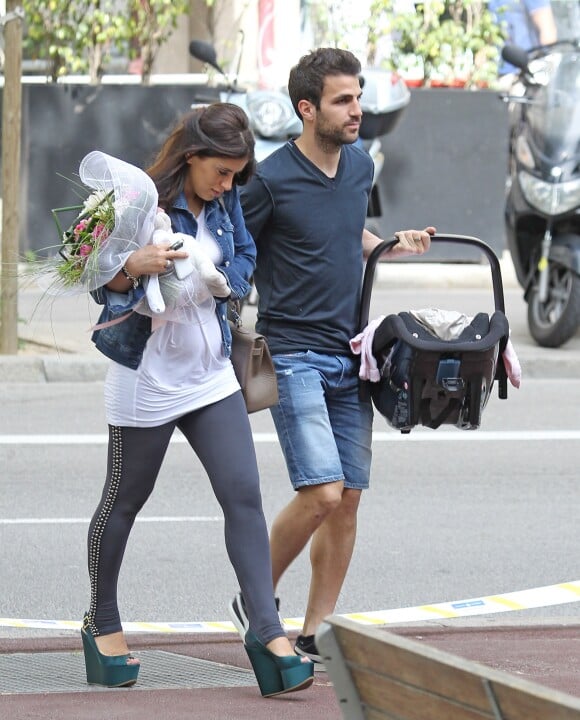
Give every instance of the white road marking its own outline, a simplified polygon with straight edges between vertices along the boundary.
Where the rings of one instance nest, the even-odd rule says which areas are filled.
[[[20,525],[81,524],[88,524],[91,518],[0,518],[0,525]],[[182,517],[178,516],[146,516],[136,518],[136,522],[145,523],[159,523],[170,522],[174,523],[187,522],[220,522],[224,519],[219,516],[186,516]]]
[[[384,432],[378,431],[373,433],[373,442],[463,442],[548,441],[558,440],[567,441],[580,441],[580,430],[500,431],[459,431],[454,428],[442,428],[437,432],[424,429],[418,429],[408,434],[404,434],[393,431]],[[108,443],[108,434],[5,434],[0,436],[0,445],[104,445]],[[253,438],[255,443],[278,443],[277,433],[262,432],[255,432]],[[178,444],[186,443],[185,437],[177,434],[170,442]]]

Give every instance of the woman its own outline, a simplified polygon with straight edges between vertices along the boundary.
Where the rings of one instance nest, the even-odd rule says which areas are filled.
[[[105,307],[92,340],[112,360],[104,387],[109,437],[108,470],[102,497],[90,525],[88,536],[88,561],[92,600],[83,622],[82,634],[88,682],[109,686],[127,686],[136,683],[140,662],[130,655],[122,630],[117,601],[116,586],[126,543],[136,516],[151,493],[174,429],[178,426],[202,462],[224,513],[226,548],[247,602],[251,624],[244,643],[263,695],[275,695],[308,687],[313,681],[313,665],[296,656],[282,628],[274,600],[267,529],[261,503],[258,470],[246,407],[229,358],[232,338],[226,318],[226,301],[246,295],[255,260],[255,244],[246,230],[235,185],[245,182],[255,169],[254,142],[244,111],[227,102],[196,110],[185,116],[164,144],[148,173],[158,189],[160,206],[169,214],[173,230],[195,237],[199,248],[207,253],[224,278],[211,288],[216,302],[210,313],[194,306],[174,320],[153,320],[145,314],[125,312],[141,299],[143,276],[165,272],[176,259],[188,257],[184,250],[172,249],[169,243],[150,244],[133,252],[113,280],[94,294]],[[113,321],[121,305],[123,320]]]

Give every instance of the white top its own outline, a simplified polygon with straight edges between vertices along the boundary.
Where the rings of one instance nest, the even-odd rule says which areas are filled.
[[[115,426],[154,427],[176,419],[190,412],[220,400],[240,389],[230,360],[223,355],[221,329],[213,307],[197,309],[192,315],[193,321],[188,323],[167,321],[153,331],[147,342],[140,365],[135,371],[114,361],[110,363],[105,382],[105,407],[107,423]],[[204,209],[197,218],[198,226],[197,241],[215,264],[222,260],[221,250],[206,226]]]

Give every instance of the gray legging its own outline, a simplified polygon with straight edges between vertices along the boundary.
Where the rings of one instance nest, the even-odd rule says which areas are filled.
[[[258,471],[250,425],[241,392],[237,392],[225,399],[193,412],[175,421],[153,428],[109,427],[109,444],[107,476],[101,500],[91,521],[88,534],[88,564],[91,587],[91,602],[88,615],[91,629],[94,635],[105,635],[122,630],[117,601],[117,582],[125,549],[135,518],[152,492],[172,434],[176,426],[181,430],[204,466],[224,515],[226,548],[246,603],[252,629],[264,644],[284,634],[275,605],[267,528],[262,508]]]

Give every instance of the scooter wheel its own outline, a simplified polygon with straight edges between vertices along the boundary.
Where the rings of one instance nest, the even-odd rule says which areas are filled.
[[[528,323],[531,335],[540,346],[554,348],[559,347],[575,335],[580,323],[580,278],[571,270],[561,266],[551,265],[549,279],[548,296],[545,302],[540,301],[537,284],[531,288],[528,298]]]

